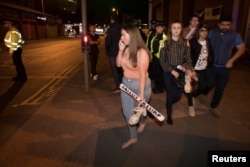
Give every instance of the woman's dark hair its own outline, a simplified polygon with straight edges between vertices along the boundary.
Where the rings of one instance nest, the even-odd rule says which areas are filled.
[[[202,29],[207,29],[205,30],[209,31],[209,27],[205,24],[201,24],[200,26],[199,24],[198,31],[196,31],[195,37],[198,38],[199,38],[199,33],[201,30]]]
[[[224,15],[226,16],[222,16],[219,21],[219,23],[224,22],[222,21],[232,22],[232,17],[228,15]]]
[[[91,23],[89,24],[88,25],[88,30],[91,26],[95,26],[95,24]]]
[[[189,17],[189,21],[191,21],[194,17],[198,18],[198,21],[200,21],[200,16],[196,14],[193,14],[193,15]]]
[[[205,28],[205,29],[209,30],[209,28],[207,24],[201,24],[201,26],[200,24],[198,28],[200,31],[201,28]]]

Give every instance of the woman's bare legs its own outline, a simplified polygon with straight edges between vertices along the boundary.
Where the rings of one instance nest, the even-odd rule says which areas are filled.
[[[141,122],[137,130],[137,133],[142,133],[143,132],[146,125],[146,122],[143,122],[142,124]]]
[[[122,144],[121,148],[124,149],[128,147],[133,144],[137,143],[138,141],[138,139],[136,138],[132,138],[128,140]]]

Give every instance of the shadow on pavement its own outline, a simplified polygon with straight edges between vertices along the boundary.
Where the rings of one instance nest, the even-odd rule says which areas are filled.
[[[139,142],[124,150],[120,149],[121,143],[126,139],[123,137],[128,137],[127,130],[125,127],[108,129],[99,131],[98,135],[94,165],[96,167],[118,166],[121,167],[136,167],[140,166],[147,167],[151,167],[155,166],[160,167],[172,166],[179,167],[189,166],[198,167],[207,166],[207,154],[209,150],[242,150],[250,148],[250,143],[241,143],[234,141],[225,140],[216,138],[216,137],[207,136],[205,131],[203,130],[200,135],[197,135],[197,129],[193,128],[195,126],[188,126],[183,129],[184,133],[175,132],[164,126],[163,128],[155,129],[153,124],[149,124],[145,132],[139,135]],[[181,120],[185,122],[185,119]]]
[[[25,83],[26,82],[15,81],[11,87],[2,95],[0,97],[0,112],[1,114],[4,110],[9,104],[12,100],[17,94],[21,89]]]

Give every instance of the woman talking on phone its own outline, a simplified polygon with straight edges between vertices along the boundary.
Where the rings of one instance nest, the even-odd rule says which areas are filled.
[[[151,92],[151,82],[148,76],[148,68],[150,60],[150,54],[142,38],[138,29],[135,25],[126,25],[122,27],[121,34],[121,38],[119,42],[119,51],[116,59],[116,63],[118,67],[122,67],[123,71],[123,76],[122,83],[130,89],[140,97],[140,99],[144,100],[148,102],[150,98]],[[138,139],[137,138],[137,133],[143,132],[146,124],[146,118],[144,117],[141,118],[138,124],[131,126],[128,122],[130,117],[134,114],[133,110],[138,104],[131,96],[124,92],[121,92],[121,101],[123,113],[129,130],[130,136],[128,140],[122,144],[121,148],[124,149],[133,144],[137,143]]]

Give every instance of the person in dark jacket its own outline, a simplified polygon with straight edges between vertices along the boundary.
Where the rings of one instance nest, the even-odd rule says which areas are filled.
[[[244,54],[245,50],[245,44],[241,37],[239,33],[231,29],[232,23],[232,16],[222,16],[219,21],[218,28],[209,31],[208,38],[210,39],[212,48],[214,53],[214,61],[212,66],[207,69],[207,73],[208,79],[207,86],[211,88],[215,87],[209,110],[217,117],[221,117],[220,110],[217,109],[223,96],[224,90],[228,82],[230,77],[230,73],[231,69],[236,61]]]
[[[193,96],[195,97],[203,93],[205,93],[206,83],[206,71],[207,67],[211,66],[214,58],[213,53],[209,39],[207,38],[208,34],[208,26],[206,25],[201,25],[198,29],[196,36],[196,37],[190,40],[190,49],[193,67],[198,77],[198,84],[194,92],[187,94],[188,99],[189,113],[190,116],[195,116],[195,112],[193,104]]]
[[[190,39],[194,38],[195,34],[196,34],[200,23],[200,19],[199,15],[195,15],[197,14],[193,15],[189,18],[189,25],[183,28],[182,33],[183,37],[188,40],[192,40]]]
[[[96,72],[96,68],[98,60],[99,54],[99,47],[98,49],[99,41],[99,35],[97,34],[95,34],[95,28],[96,28],[94,24],[90,24],[89,27],[88,31],[89,30],[88,34],[90,38],[90,49],[89,56],[91,68],[91,76],[93,80],[98,80],[99,78]]]
[[[156,25],[156,20],[152,20],[151,22],[151,26],[152,26],[150,30],[149,31],[147,38],[146,43],[147,48],[151,51],[151,42],[153,38],[156,34],[155,23]]]
[[[112,15],[111,18],[111,22],[110,27],[107,32],[107,35],[105,39],[105,46],[107,55],[108,55],[111,67],[111,68],[115,82],[116,87],[111,91],[114,93],[119,93],[120,91],[119,86],[122,80],[122,69],[117,67],[116,64],[116,58],[119,50],[118,43],[120,39],[121,35],[121,26],[119,23],[118,18],[116,15]]]
[[[149,50],[150,52],[151,50],[151,42],[154,37],[156,34],[155,23],[156,25],[156,20],[151,20],[151,29],[150,29],[148,34],[147,37],[146,41],[146,45]],[[149,76],[151,80],[154,80],[153,75],[152,65],[153,67],[152,62],[151,60],[149,66],[148,72],[149,70]],[[151,56],[152,58],[152,53]]]

